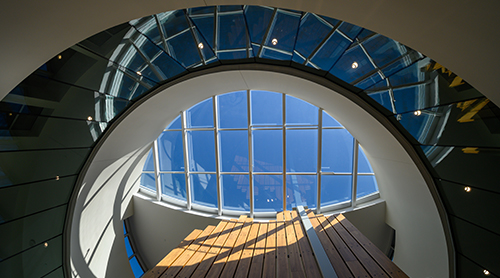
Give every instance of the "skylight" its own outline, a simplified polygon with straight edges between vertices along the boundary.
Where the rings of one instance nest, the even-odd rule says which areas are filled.
[[[324,210],[353,206],[358,202],[378,197],[378,190],[374,174],[364,153],[357,142],[345,128],[323,110],[304,101],[286,94],[264,91],[249,90],[229,93],[212,97],[193,106],[179,115],[162,133],[149,153],[144,166],[141,181],[142,190],[156,195],[167,202],[194,209],[221,214],[237,214],[242,212],[263,215],[302,205],[313,209]]]

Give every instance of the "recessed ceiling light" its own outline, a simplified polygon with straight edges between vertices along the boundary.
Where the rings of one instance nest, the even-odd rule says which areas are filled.
[[[487,270],[483,270],[483,273],[488,276],[489,274],[490,276],[490,272]]]
[[[92,121],[94,119],[90,116],[88,116],[87,120],[90,121]]]
[[[351,67],[354,69],[355,69],[359,66],[357,62],[353,62]]]
[[[136,74],[141,76],[143,74],[139,71],[135,72],[138,73]]]
[[[273,45],[277,45],[278,41],[275,37],[274,40],[273,38],[271,42]]]
[[[58,55],[57,57],[58,59],[62,59],[62,55]]]
[[[414,112],[414,115],[419,116],[422,114],[421,110],[418,110]]]
[[[56,176],[56,180],[59,180],[61,178],[58,176]]]
[[[199,50],[200,49],[203,49],[204,47],[203,43],[200,42],[198,45]]]
[[[470,192],[471,190],[471,188],[467,186],[467,187],[464,188],[464,189],[466,192]]]
[[[44,245],[45,248],[49,247],[48,246],[48,242],[45,242]]]

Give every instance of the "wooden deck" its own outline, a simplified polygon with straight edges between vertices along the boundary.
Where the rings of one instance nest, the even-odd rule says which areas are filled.
[[[277,214],[277,219],[269,222],[259,222],[242,215],[238,220],[234,219],[221,221],[217,226],[209,226],[204,230],[195,230],[191,233],[173,250],[152,269],[145,273],[144,278],[173,277],[288,277],[292,278],[305,277],[323,277],[314,254],[314,250],[309,241],[300,217],[297,211],[285,211]],[[329,216],[316,215],[310,210],[306,210],[309,219],[338,277],[389,277],[398,278],[407,276],[341,214]]]

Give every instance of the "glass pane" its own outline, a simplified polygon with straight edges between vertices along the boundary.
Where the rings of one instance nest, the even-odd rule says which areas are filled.
[[[294,49],[307,58],[313,51],[322,41],[330,31],[332,28],[326,23],[313,14],[309,13],[301,20],[297,41]]]
[[[188,131],[187,134],[188,134],[189,158],[190,171],[199,172],[215,171],[215,152],[214,135],[214,131]]]
[[[343,23],[339,26],[339,30],[352,39],[354,39],[362,30],[362,28],[358,26],[345,22],[341,22]]]
[[[162,194],[179,199],[185,201],[186,199],[186,189],[185,174],[161,174],[162,192]]]
[[[247,39],[245,19],[243,14],[231,14],[227,15],[219,15],[219,31],[218,35],[219,40],[218,47],[221,50],[235,49],[242,48],[246,48],[247,44]]]
[[[323,110],[322,117],[322,126],[325,127],[342,127],[342,125],[332,117],[324,111]]]
[[[300,15],[294,15],[282,12],[278,10],[278,12],[272,26],[265,45],[274,48],[289,52],[291,53],[295,44],[295,40],[300,19]]]
[[[330,172],[351,173],[353,164],[353,155],[354,139],[346,129],[323,129],[322,148],[322,163],[321,167],[322,172]]]
[[[221,183],[223,195],[223,202],[222,207],[223,209],[243,211],[250,211],[250,199],[249,175],[221,175]]]
[[[247,95],[246,91],[240,91],[217,96],[219,128],[248,128],[247,111]]]
[[[323,44],[313,57],[311,60],[313,63],[323,70],[329,71],[334,64],[335,64],[345,51],[352,43],[338,32],[334,32]]]
[[[317,196],[317,175],[287,175],[286,177],[287,206],[287,210],[290,210],[295,207],[299,205],[306,206],[311,209],[316,208]]]
[[[318,125],[318,107],[315,106],[297,98],[286,95],[286,125]]]
[[[318,151],[317,144],[318,146],[317,129],[311,130],[286,130],[286,166],[287,172],[317,172],[317,155]]]
[[[388,110],[392,113],[393,112],[392,103],[391,97],[388,90],[385,90],[380,92],[368,94],[368,96],[375,100],[378,103]]]
[[[248,149],[248,130],[242,131],[219,131],[220,149],[221,171],[224,172],[249,172],[249,165],[248,158],[249,154]]]
[[[191,188],[192,194],[191,198],[193,203],[205,206],[212,207],[217,207],[217,183],[215,174],[191,174],[190,177]]]
[[[283,130],[252,130],[253,142],[253,172],[282,172],[283,166]]]
[[[158,152],[160,168],[160,171],[184,171],[184,159],[183,140],[182,131],[164,131],[158,139]]]
[[[373,173],[373,171],[369,162],[362,148],[359,145],[358,152],[358,173]]]
[[[357,198],[361,198],[362,197],[378,191],[378,189],[376,181],[375,176],[371,175],[366,176],[364,175],[358,175],[357,180]]]
[[[186,68],[190,67],[195,64],[201,62],[201,58],[199,53],[197,44],[195,40],[191,31],[187,31],[168,40],[167,45],[168,43],[169,51],[170,55]]]
[[[370,56],[378,67],[382,67],[406,53],[406,48],[402,46],[397,42],[384,36],[380,35],[377,35],[372,37],[363,43],[364,47]]]
[[[375,68],[360,46],[356,46],[344,52],[344,54],[330,71],[330,73],[344,81],[348,83],[352,83],[369,73],[376,69]]]
[[[179,116],[170,123],[166,129],[170,130],[177,129],[182,129],[182,122],[180,114]]]
[[[35,246],[25,251],[5,260],[0,261],[0,277],[13,277],[20,278],[41,277],[45,277],[47,274],[60,266],[63,259],[63,252],[62,235],[61,235],[47,241],[47,247],[43,243]]]
[[[277,212],[283,210],[283,175],[253,175],[254,183],[253,181],[254,191],[254,211],[257,212],[270,212],[268,211]]]
[[[350,201],[352,196],[352,175],[322,175],[321,186],[321,205],[326,206],[348,201]]]
[[[141,277],[144,273],[144,272],[140,266],[138,262],[136,257],[133,258],[129,260],[131,261],[129,261],[133,271],[135,277]]]
[[[143,173],[142,172],[141,177],[140,185],[145,187],[156,192],[156,190],[155,177],[153,173]]]
[[[67,205],[65,205],[38,213],[0,225],[0,238],[5,239],[0,247],[0,253],[4,259],[6,258],[28,249],[36,245],[42,244],[47,240],[63,233],[64,223]]]
[[[268,7],[254,6],[247,6],[245,12],[245,17],[247,21],[249,34],[252,42],[259,44],[261,44],[264,38],[265,33],[272,17],[273,13],[273,9]]]
[[[186,111],[186,120],[188,128],[205,127],[213,127],[213,109],[212,98],[210,98],[197,104]]]
[[[143,171],[154,171],[154,164],[153,151],[153,147],[148,153],[145,164],[144,163]]]
[[[133,251],[128,237],[125,237],[125,245],[128,258],[129,257],[133,255],[134,253]]]
[[[67,177],[62,177],[58,180],[54,179],[51,180],[14,186],[10,187],[0,188],[0,224],[11,220],[35,213],[58,206],[62,205],[68,202],[76,180],[77,176],[71,176]],[[25,204],[24,206],[20,206],[19,204]]]
[[[283,125],[282,98],[283,95],[279,93],[268,92],[264,91],[251,91],[251,118],[252,125]]]

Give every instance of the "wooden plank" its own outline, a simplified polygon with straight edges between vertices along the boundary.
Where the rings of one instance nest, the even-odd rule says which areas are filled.
[[[186,249],[202,232],[203,230],[195,229],[174,249],[168,254],[152,269],[146,272],[143,277],[146,278],[157,278],[167,270],[171,265]]]
[[[355,277],[369,277],[367,272],[359,261],[346,244],[331,225],[329,221],[323,216],[317,217],[317,218],[320,223],[335,247],[346,264]]]
[[[292,219],[296,234],[299,248],[304,266],[306,277],[321,277],[321,272],[320,270],[308,239],[305,234],[306,234],[299,215],[297,211],[293,210],[292,213]]]
[[[284,212],[277,213],[277,277],[283,278],[284,277],[289,277],[289,269],[288,254],[285,229],[284,216]]]
[[[240,234],[244,224],[245,224],[246,216],[240,216],[239,220],[231,232],[228,238],[221,249],[208,273],[206,277],[209,278],[215,278],[219,277],[226,263],[239,235]]]
[[[337,220],[334,216],[329,217],[330,222],[333,227],[350,249],[367,271],[372,277],[389,277],[385,272],[366,251],[349,233]]]
[[[341,214],[336,217],[336,218],[340,223],[358,242],[370,255],[386,272],[390,277],[397,278],[408,278],[409,276],[407,275],[395,264],[378,248],[367,238],[349,221]]]
[[[234,276],[236,278],[243,278],[248,277],[250,267],[254,253],[255,245],[257,237],[259,231],[260,223],[258,222],[253,222],[251,226],[249,234],[247,239],[240,259]]]
[[[275,220],[271,220],[268,225],[267,235],[266,240],[266,246],[264,258],[264,264],[262,273],[262,277],[267,278],[272,278],[276,277],[276,250],[277,228],[277,224]]]
[[[186,249],[173,263],[160,277],[162,278],[173,277],[179,273],[185,265],[198,249],[202,246],[204,242],[212,232],[215,228],[215,226],[209,225],[200,235],[197,239],[192,242]]]
[[[233,248],[224,268],[220,276],[222,278],[231,278],[233,277],[237,267],[242,254],[245,243],[249,234],[250,229],[253,219],[247,218]]]
[[[217,239],[216,241],[210,249],[205,257],[191,277],[205,277],[215,260],[221,251],[225,243],[236,224],[237,220],[232,218],[228,223]]]
[[[292,221],[291,216],[291,212],[286,210],[284,214],[285,218],[285,227],[287,243],[289,260],[290,276],[293,278],[300,278],[305,277],[305,274],[298,245],[297,237],[295,231]]]
[[[189,260],[185,265],[183,269],[175,277],[183,277],[185,278],[190,277],[207,254],[209,250],[224,229],[228,222],[229,221],[220,221],[219,223],[202,245]]]
[[[266,244],[267,233],[269,224],[267,223],[260,223],[260,225],[256,242],[253,256],[248,277],[260,278],[262,275],[264,260]]]
[[[336,249],[330,240],[314,214],[310,209],[306,210],[306,211],[311,223],[314,228],[323,247],[336,273],[339,278],[350,277],[354,277]]]

